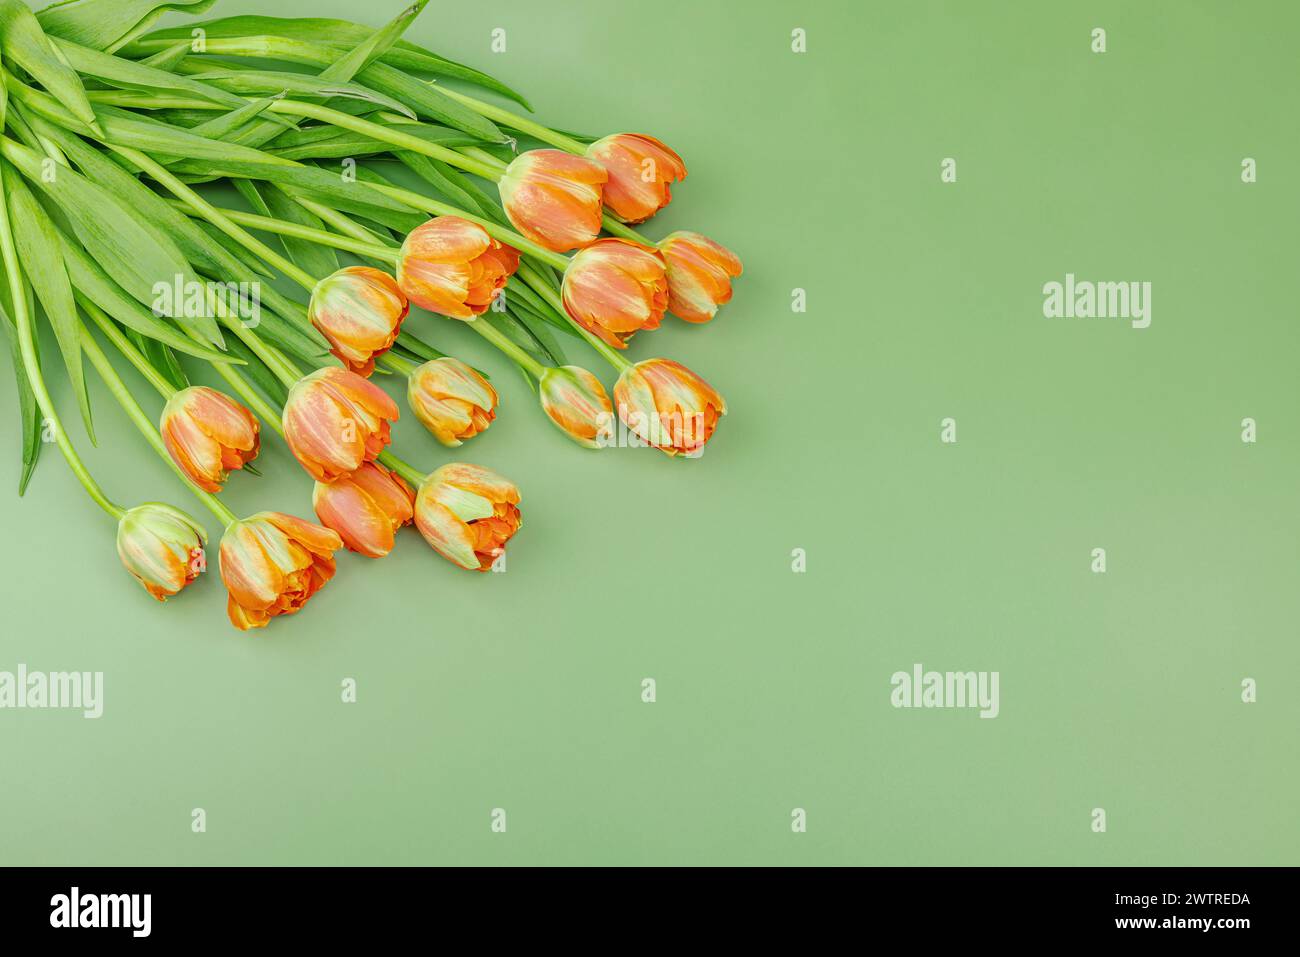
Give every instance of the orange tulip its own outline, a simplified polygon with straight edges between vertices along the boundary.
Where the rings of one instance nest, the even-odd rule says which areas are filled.
[[[228,615],[233,625],[240,630],[264,627],[273,616],[297,612],[335,573],[334,552],[342,547],[342,541],[334,531],[286,514],[275,512],[260,512],[246,519],[230,523],[224,534],[219,549],[221,576],[228,590]]]
[[[659,243],[659,249],[666,261],[669,293],[669,310],[683,320],[695,323],[707,322],[713,318],[719,306],[730,301],[732,294],[731,279],[741,275],[743,267],[738,257],[727,248],[698,233],[679,231],[671,234]]]
[[[490,384],[478,373],[461,361],[448,355],[424,363],[408,376],[408,402],[417,419],[444,445],[454,448],[486,429],[494,419],[498,396]]]
[[[313,506],[322,524],[338,534],[346,548],[372,558],[384,557],[393,549],[396,531],[414,521],[414,492],[402,478],[377,463],[366,463],[353,473],[332,483],[316,483],[313,494]]]
[[[373,461],[390,441],[390,422],[399,419],[398,408],[391,398],[376,385],[355,373],[336,367],[324,367],[303,377],[290,390],[284,409],[283,424],[286,442],[299,463],[318,481],[331,482],[358,469],[364,462]]]
[[[720,416],[726,413],[726,401],[700,376],[675,361],[661,358],[652,358],[638,363],[623,371],[613,389],[619,415],[629,429],[650,445],[657,447],[670,455],[698,453],[712,436]]]
[[[214,389],[198,386],[179,390],[167,402],[160,419],[160,433],[170,457],[192,482],[209,493],[218,493],[227,478],[229,470],[241,468],[256,457],[260,447],[259,424],[248,409],[233,399]]]
[[[195,580],[205,567],[204,549],[207,539],[204,529],[183,511],[161,503],[146,503],[126,511],[119,523],[116,541],[119,557],[126,568],[155,599],[164,601]]]
[[[589,244],[600,234],[602,219],[602,188],[608,178],[605,168],[595,160],[552,149],[536,149],[521,154],[510,163],[499,182],[499,194],[509,221],[526,237],[551,251],[564,252]]]
[[[613,418],[612,404],[601,382],[588,370],[575,366],[547,368],[539,380],[538,390],[542,408],[554,423],[575,441],[589,448],[599,448],[610,435]]]
[[[409,309],[408,301],[393,277],[381,270],[369,267],[353,266],[343,268],[320,280],[313,290],[308,308],[308,318],[330,343],[332,353],[347,365],[350,370],[367,378],[373,371],[376,358],[391,349]]]
[[[430,219],[408,233],[400,251],[397,269],[397,282],[411,302],[431,312],[458,319],[470,320],[486,311],[499,291],[519,266],[519,252],[493,239],[481,225],[456,216],[447,215]]]
[[[628,339],[638,331],[658,328],[667,305],[669,296],[665,261],[657,251],[624,239],[606,238],[598,240],[575,254],[564,274],[562,285],[562,298],[567,312],[574,320],[613,347],[623,350]]]
[[[416,495],[415,518],[417,527],[431,547],[453,563],[470,570],[488,571],[521,525],[518,489],[509,481],[481,466],[459,463],[452,463],[441,467],[428,476]]]
[[[686,168],[680,156],[660,140],[646,135],[623,133],[604,137],[587,147],[586,155],[600,163],[609,175],[603,191],[603,202],[621,219],[629,223],[639,223],[648,219],[671,201],[671,184],[687,177]]]

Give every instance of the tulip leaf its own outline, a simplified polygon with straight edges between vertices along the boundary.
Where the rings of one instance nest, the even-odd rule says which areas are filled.
[[[394,149],[392,144],[355,132],[327,126],[318,126],[299,131],[287,132],[268,146],[268,151],[279,158],[294,160],[340,158],[389,153]],[[402,124],[401,132],[446,147],[475,145],[478,141],[464,133],[446,127],[423,124]],[[412,154],[425,159],[421,154]]]
[[[192,51],[192,41],[186,40],[177,43],[139,61],[143,64],[164,70],[173,71],[180,62]]]
[[[332,247],[288,236],[280,236],[291,261],[318,280],[330,275],[339,269],[337,253]],[[274,218],[320,230],[324,230],[324,224],[317,216],[305,209],[273,184],[267,184],[261,191]]]
[[[244,105],[244,101],[238,96],[217,86],[93,49],[67,40],[55,39],[54,44],[58,53],[79,73],[92,77],[114,87],[131,90],[196,97],[234,109]]]
[[[166,12],[179,11],[192,16],[205,13],[216,0],[97,0],[65,0],[44,8],[35,15],[47,33],[73,41],[95,49],[112,52],[150,27]],[[189,28],[180,28],[185,39],[190,39]]]
[[[317,42],[341,50],[364,41],[374,33],[373,28],[345,20],[321,18],[283,18],[255,15],[242,15],[203,21],[198,24],[208,38],[235,38],[262,35]],[[492,76],[432,52],[410,41],[400,39],[378,57],[378,61],[406,71],[423,73],[461,80],[501,94],[531,110],[531,106],[524,96]],[[128,56],[149,51],[190,36],[190,27],[176,27],[153,32],[128,48]]]
[[[87,433],[94,444],[95,436],[81,353],[81,331],[71,284],[61,254],[59,234],[54,224],[18,175],[5,176],[6,196],[17,253],[35,293],[54,331]]]
[[[280,97],[272,96],[248,102],[240,108],[210,119],[205,119],[192,126],[189,130],[192,134],[219,140],[230,138],[234,133],[258,118]]]
[[[23,495],[34,471],[41,449],[41,429],[42,417],[28,378],[21,350],[17,325],[3,304],[9,293],[8,279],[4,267],[0,265],[0,323],[4,325],[14,372],[18,396],[18,408],[22,431],[22,469],[19,482],[19,496]],[[26,283],[25,278],[19,276],[19,281]]]
[[[22,68],[78,119],[93,128],[95,124],[95,117],[83,85],[77,73],[56,51],[37,18],[22,0],[0,0],[0,55]]]
[[[244,69],[225,69],[193,74],[188,79],[202,82],[233,94],[252,95],[288,92],[320,98],[345,97],[363,101],[377,108],[389,109],[415,119],[415,113],[399,101],[358,84],[346,81],[330,80],[308,74]]]
[[[188,378],[170,349],[156,340],[143,336],[134,330],[128,328],[124,332],[152,368],[176,390],[188,388],[190,384]]]
[[[287,389],[280,380],[242,341],[233,338],[230,345],[231,352],[246,362],[240,372],[253,380],[254,384],[268,397],[274,406],[282,408],[287,398]]]

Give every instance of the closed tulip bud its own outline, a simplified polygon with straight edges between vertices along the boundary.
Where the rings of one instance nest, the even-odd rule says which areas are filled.
[[[579,444],[589,448],[600,448],[610,434],[613,420],[612,404],[601,382],[588,370],[575,366],[547,368],[539,380],[538,391],[543,410],[558,427]]]
[[[330,343],[332,353],[357,374],[368,377],[373,371],[376,358],[391,349],[409,309],[407,299],[393,277],[381,270],[369,267],[352,266],[340,269],[318,282],[313,290],[308,308],[308,318]]]
[[[688,322],[702,323],[713,319],[719,306],[730,301],[732,294],[731,279],[741,275],[743,268],[740,259],[727,248],[698,233],[679,231],[671,234],[659,243],[659,249],[666,261],[669,293],[668,309],[675,315]]]
[[[239,469],[257,456],[260,446],[259,424],[248,409],[230,397],[214,389],[197,386],[179,390],[166,403],[160,419],[160,433],[170,457],[193,483],[209,493],[218,493],[227,479],[229,470]]]
[[[205,568],[204,546],[208,540],[205,531],[196,521],[179,509],[160,503],[146,503],[127,511],[119,521],[116,543],[119,556],[124,566],[155,599],[164,601],[195,580]]]
[[[654,329],[659,326],[668,303],[668,283],[664,258],[655,250],[620,238],[604,238],[576,253],[565,272],[562,283],[562,299],[567,312],[574,320],[613,347],[623,350],[628,339],[638,331]]]
[[[599,235],[603,216],[602,189],[608,178],[605,168],[595,160],[554,149],[536,149],[521,154],[510,163],[498,184],[501,201],[509,220],[525,237],[552,251],[565,252],[589,244]]]
[[[408,233],[399,253],[396,281],[411,302],[428,311],[457,319],[470,320],[486,311],[519,265],[519,255],[516,250],[493,239],[481,225],[456,216],[447,215],[428,220]]]
[[[441,467],[428,476],[416,495],[415,518],[417,528],[434,550],[460,567],[487,572],[521,525],[518,489],[508,480],[481,466],[459,463],[452,463]]]
[[[396,532],[403,526],[412,522],[414,515],[414,491],[400,477],[377,463],[366,463],[353,473],[332,483],[316,483],[313,494],[314,509],[322,524],[338,534],[347,549],[372,558],[384,557],[393,549]]]
[[[272,617],[296,613],[335,573],[334,552],[344,544],[334,531],[286,514],[275,512],[260,512],[246,519],[232,522],[225,531],[219,549],[221,576],[228,590],[228,615],[233,625],[240,630],[264,627]]]
[[[631,430],[650,445],[657,447],[670,455],[698,453],[712,436],[720,416],[726,413],[726,402],[703,378],[675,361],[661,358],[652,358],[638,363],[622,372],[613,390],[620,417]]]
[[[621,219],[630,223],[641,223],[652,216],[671,201],[671,184],[686,177],[687,172],[681,156],[656,138],[640,134],[622,133],[604,137],[587,147],[586,155],[600,163],[607,170],[608,180],[603,189],[603,203]]]
[[[390,422],[399,419],[399,410],[391,398],[375,384],[352,372],[336,367],[325,367],[303,377],[290,390],[283,412],[283,425],[286,442],[297,461],[318,481],[331,482],[358,469],[364,462],[373,461],[390,441]]]
[[[494,419],[498,395],[487,380],[460,360],[449,356],[433,359],[418,367],[408,378],[408,404],[419,421],[445,446],[455,447],[485,430]]]

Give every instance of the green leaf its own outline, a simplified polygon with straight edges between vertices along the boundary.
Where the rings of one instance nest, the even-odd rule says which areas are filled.
[[[235,263],[225,268],[216,271],[216,275],[239,275],[246,272],[268,279],[273,279],[275,274],[257,257],[215,225],[203,219],[190,220],[213,241],[223,247]],[[234,182],[250,182],[243,180],[237,180]]]
[[[330,80],[308,74],[274,71],[228,69],[224,70],[211,70],[190,75],[190,79],[200,81],[222,90],[245,95],[270,94],[290,92],[327,100],[332,97],[347,97],[366,102],[377,108],[389,109],[412,118],[416,115],[401,102],[358,84],[345,81]]]
[[[80,0],[66,0],[42,9],[36,16],[47,33],[65,38],[92,48],[111,52],[150,27],[163,14],[170,11],[180,11],[192,16],[205,13],[216,0]],[[184,37],[189,38],[189,28],[180,28]]]
[[[123,89],[195,97],[232,108],[239,108],[245,104],[240,97],[217,86],[109,54],[64,39],[54,39],[54,44],[59,54],[79,73],[93,77],[111,86]]]
[[[330,275],[340,269],[336,251],[330,247],[288,236],[280,236],[291,260],[309,274],[319,279]],[[276,186],[269,184],[261,191],[274,218],[320,230],[324,230],[324,223],[316,216],[301,206]]]
[[[287,389],[279,379],[242,341],[233,338],[230,344],[231,352],[245,361],[246,365],[240,371],[252,379],[254,383],[270,400],[275,407],[282,407],[287,399]]]
[[[0,263],[0,290],[4,290],[4,296],[0,296],[0,322],[4,324],[16,381],[20,419],[22,430],[22,468],[19,484],[19,496],[24,494],[38,460],[42,444],[40,435],[42,420],[41,414],[28,378],[21,351],[16,323],[5,308],[3,298],[8,295],[9,286],[4,267]]]
[[[7,202],[10,210],[15,243],[20,262],[55,333],[88,436],[96,442],[81,354],[81,329],[71,286],[61,253],[59,234],[54,224],[18,175],[9,175],[5,177]]]
[[[139,61],[142,64],[155,67],[163,70],[174,71],[175,67],[190,53],[192,45],[190,41],[181,41]]]
[[[155,285],[161,283],[197,281],[185,258],[173,241],[156,226],[143,219],[137,219],[113,193],[67,167],[58,167],[54,177],[43,176],[42,158],[32,150],[5,138],[0,144],[0,152],[61,209],[88,253],[119,286],[141,303],[152,305],[156,297]],[[221,345],[223,340],[215,320],[208,316],[186,317],[212,344]]]
[[[263,35],[319,42],[339,51],[363,42],[374,33],[373,28],[345,20],[321,18],[282,18],[254,15],[245,15],[214,19],[199,23],[209,38],[234,38]],[[457,79],[494,91],[513,100],[531,111],[531,106],[524,96],[492,76],[437,54],[408,40],[399,40],[377,59],[381,62],[403,70]],[[189,36],[191,27],[177,27],[153,32],[124,51],[132,57]]]
[[[170,349],[156,340],[142,336],[137,332],[128,328],[125,333],[155,371],[177,390],[188,388],[191,383]]]
[[[27,72],[78,119],[94,129],[96,123],[94,113],[77,72],[59,56],[35,16],[22,0],[0,0],[0,53]]]
[[[389,153],[394,150],[392,144],[352,131],[326,125],[287,132],[274,140],[267,150],[274,155],[291,160],[340,158]],[[401,132],[446,147],[474,145],[479,141],[465,133],[445,127],[423,124],[400,124]],[[380,122],[380,125],[397,125]]]
[[[189,132],[210,139],[231,139],[242,128],[264,115],[265,111],[281,97],[277,95],[250,101],[240,108],[210,119],[204,119],[190,127]],[[272,116],[267,120],[290,130],[293,126],[286,120]]]

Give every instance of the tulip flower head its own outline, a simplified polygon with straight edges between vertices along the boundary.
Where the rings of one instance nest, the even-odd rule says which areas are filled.
[[[444,445],[454,448],[486,429],[494,419],[498,395],[485,378],[460,360],[447,356],[433,359],[418,367],[408,378],[408,402],[417,419]]]
[[[657,447],[670,455],[699,453],[712,436],[720,416],[726,413],[726,401],[700,376],[675,361],[652,357],[624,370],[613,389],[620,417],[629,429],[650,445]]]
[[[318,481],[330,482],[356,471],[364,462],[373,461],[390,441],[390,422],[399,419],[399,410],[391,398],[375,384],[355,373],[336,367],[324,367],[304,376],[290,390],[283,412],[283,424],[286,442],[299,463]]]
[[[506,544],[520,527],[519,491],[511,482],[481,466],[459,463],[452,463],[441,467],[428,476],[416,495],[415,518],[417,528],[435,551],[462,568],[486,572],[504,551]]]
[[[116,541],[118,554],[124,566],[155,599],[164,601],[195,580],[205,568],[204,546],[208,540],[205,531],[196,521],[179,509],[160,503],[146,503],[127,511],[119,521]]]
[[[603,189],[603,202],[623,221],[635,224],[647,220],[671,201],[671,184],[686,178],[687,172],[681,156],[656,138],[640,134],[623,133],[606,136],[587,147],[586,155],[600,163],[608,173],[608,180]]]
[[[224,534],[219,549],[221,575],[229,593],[227,610],[231,623],[240,630],[264,627],[274,616],[296,613],[335,573],[334,552],[343,546],[342,540],[334,531],[292,516],[276,512],[260,512],[246,519],[230,523]]]
[[[731,279],[741,275],[743,268],[740,259],[727,248],[698,233],[678,230],[659,242],[659,249],[666,261],[669,293],[668,310],[680,318],[691,323],[702,323],[713,319],[719,306],[729,302],[732,296]]]
[[[494,240],[481,225],[457,216],[447,215],[427,220],[408,234],[400,250],[397,268],[397,282],[409,300],[423,309],[452,318],[470,320],[486,311],[520,263],[517,250]]]
[[[543,410],[556,425],[577,443],[589,448],[600,448],[611,434],[613,419],[612,404],[601,382],[588,370],[575,366],[547,368],[538,382],[538,393]]]
[[[393,277],[381,270],[369,267],[352,266],[340,269],[318,282],[313,290],[308,308],[308,318],[330,343],[332,353],[357,374],[367,377],[373,372],[376,358],[391,348],[409,309],[407,299]]]
[[[233,399],[214,389],[197,386],[179,390],[167,402],[160,419],[160,433],[170,457],[193,483],[209,493],[218,493],[227,479],[229,470],[241,468],[256,457],[260,447],[259,424],[248,409]]]
[[[608,178],[607,170],[595,160],[554,149],[536,149],[521,154],[510,163],[498,184],[501,201],[509,220],[525,237],[552,251],[565,252],[590,244],[600,233],[603,213],[602,190]]]
[[[368,462],[352,473],[331,483],[316,482],[313,494],[314,509],[322,524],[337,533],[347,549],[372,558],[384,557],[393,549],[396,533],[402,526],[412,523],[414,516],[414,492],[402,478],[377,463]]]
[[[598,240],[575,254],[564,274],[562,285],[562,299],[567,312],[574,320],[613,347],[623,350],[628,339],[638,331],[656,329],[660,324],[669,300],[668,280],[665,261],[658,251],[621,238],[607,238]]]

